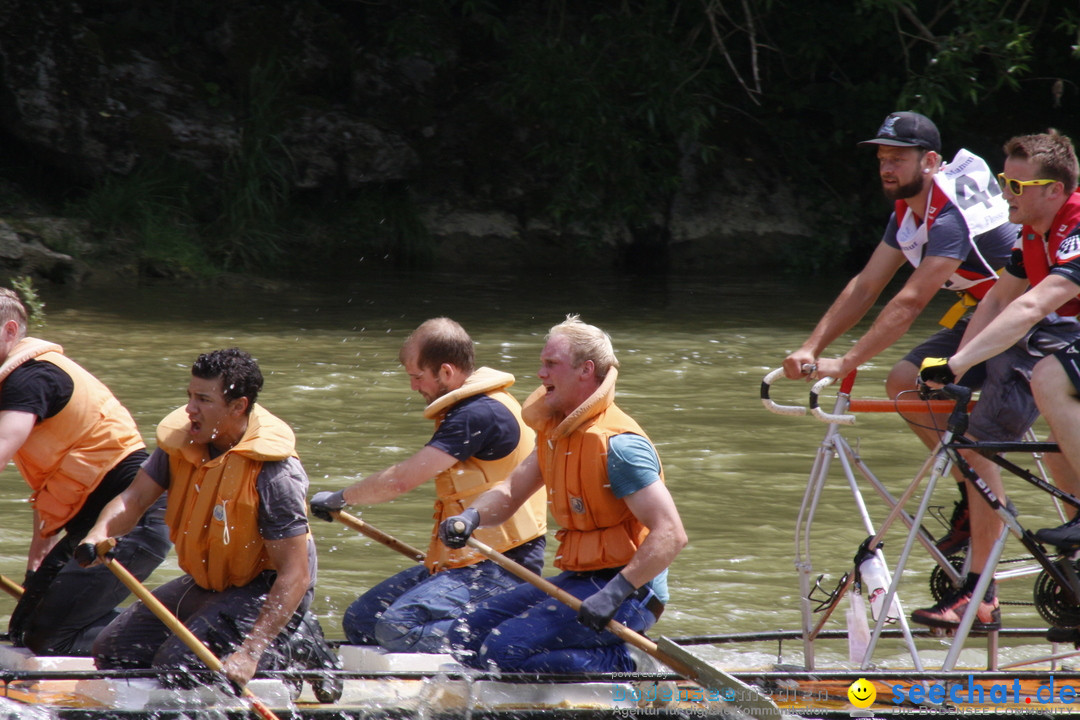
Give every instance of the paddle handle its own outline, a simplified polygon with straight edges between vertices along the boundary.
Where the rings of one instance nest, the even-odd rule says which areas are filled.
[[[135,577],[118,561],[108,555],[116,543],[115,539],[110,538],[96,545],[97,552],[102,561],[133,594],[149,608],[154,615],[174,633],[213,671],[222,672],[223,664],[203,642],[196,636],[162,603]],[[279,720],[276,715],[246,686],[239,689],[240,694],[251,703],[253,709],[265,720]]]
[[[21,598],[24,592],[24,588],[20,585],[6,576],[0,575],[0,589],[6,592],[17,600]]]
[[[348,527],[369,537],[417,562],[423,562],[426,557],[425,553],[376,528],[345,511],[331,511],[331,515]]]

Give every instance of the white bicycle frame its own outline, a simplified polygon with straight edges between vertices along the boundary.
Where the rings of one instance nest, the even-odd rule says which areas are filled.
[[[832,413],[821,410],[818,404],[820,393],[835,380],[825,377],[811,388],[809,406],[810,414],[829,425],[817,451],[797,518],[795,532],[795,566],[799,575],[805,663],[807,671],[815,669],[814,641],[835,608],[853,582],[854,568],[833,595],[821,618],[815,622],[810,595],[814,584],[811,545],[811,529],[821,495],[835,459],[839,462],[859,516],[868,535],[873,536],[870,545],[888,569],[879,544],[895,521],[900,518],[908,529],[906,541],[895,569],[888,574],[889,584],[883,606],[889,609],[896,600],[902,634],[916,670],[923,670],[897,591],[899,580],[915,542],[919,542],[955,586],[966,574],[966,567],[958,569],[937,549],[934,539],[922,525],[937,480],[951,471],[952,463],[940,445],[926,460],[900,498],[893,496],[862,460],[857,450],[850,445],[842,432],[842,427],[856,424],[856,416],[849,413],[851,383],[841,384]],[[807,415],[807,407],[777,404],[770,397],[770,385],[784,374],[782,368],[768,373],[762,382],[761,400],[769,412],[789,416]],[[875,531],[855,472],[871,485],[890,511],[880,528]],[[883,629],[887,613],[881,612],[859,668],[868,669]],[[1042,569],[1036,564],[1002,573],[983,573],[987,587],[991,578],[999,580],[1035,574]],[[955,656],[962,648],[974,619],[977,604],[972,602],[970,616],[964,618],[954,640]],[[915,516],[903,510],[925,479],[927,483]],[[992,559],[995,569],[1008,533],[1007,526],[993,549]],[[992,633],[991,645],[996,656],[996,633]],[[956,663],[951,651],[948,662]]]

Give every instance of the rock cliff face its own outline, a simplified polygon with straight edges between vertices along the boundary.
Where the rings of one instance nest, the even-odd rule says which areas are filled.
[[[149,3],[119,0],[74,1],[6,0],[0,7],[0,141],[19,144],[59,177],[83,183],[131,171],[144,159],[166,156],[196,168],[209,184],[221,178],[224,164],[254,132],[271,136],[288,152],[291,187],[298,192],[339,196],[373,184],[393,183],[407,188],[434,246],[435,260],[444,265],[531,266],[566,262],[566,253],[577,254],[583,238],[604,238],[587,262],[680,270],[765,265],[775,250],[811,234],[803,209],[766,162],[733,157],[709,175],[685,160],[682,187],[647,227],[560,228],[528,202],[536,184],[553,181],[527,169],[527,133],[498,125],[500,115],[483,78],[462,76],[451,45],[438,65],[417,55],[382,56],[369,50],[363,33],[380,33],[380,27],[360,27],[350,4],[301,0],[234,0],[217,4]],[[265,74],[257,88],[258,68],[283,67],[287,75]],[[260,114],[259,103],[273,104],[273,111]]]

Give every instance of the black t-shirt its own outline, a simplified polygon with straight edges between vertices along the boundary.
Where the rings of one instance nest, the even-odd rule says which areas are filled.
[[[31,359],[14,369],[0,386],[0,411],[7,410],[27,412],[35,415],[39,423],[58,414],[72,398],[75,384],[69,374],[53,363]],[[92,526],[104,505],[129,485],[146,455],[145,451],[141,449],[133,452],[105,475],[101,483],[88,495],[78,513],[63,528],[75,539],[80,539]]]
[[[427,445],[447,453],[459,461],[463,461],[473,457],[487,461],[501,459],[512,453],[517,447],[521,438],[521,429],[515,416],[505,405],[485,394],[466,398],[448,410],[442,422]],[[546,540],[542,536],[507,551],[506,556],[538,573],[542,570]]]
[[[0,411],[7,410],[27,412],[37,416],[38,422],[55,415],[63,409],[72,397],[74,386],[72,378],[58,366],[52,363],[32,359],[27,361],[12,371],[0,387]]]
[[[520,427],[512,412],[503,404],[486,395],[477,395],[466,398],[450,408],[433,436],[427,444],[450,455],[460,462],[473,457],[483,461],[490,461],[504,458],[515,450],[520,440]]]

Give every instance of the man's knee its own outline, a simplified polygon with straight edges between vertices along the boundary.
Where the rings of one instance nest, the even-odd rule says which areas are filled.
[[[389,619],[385,616],[374,626],[374,635],[378,645],[391,652],[412,652],[419,651],[418,645],[424,634],[424,627],[415,623],[410,623]]]
[[[91,653],[96,667],[100,670],[117,669],[147,668],[151,666],[153,654],[153,649],[140,643],[125,642],[122,626],[115,621],[100,632],[94,640]]]
[[[72,639],[79,629],[70,629],[66,632],[62,633],[55,632],[55,625],[50,624],[46,625],[31,622],[24,634],[23,639],[24,646],[36,655],[49,656],[68,654]]]
[[[374,626],[374,636],[379,645],[391,652],[442,652],[446,650],[447,643],[446,636],[448,627],[454,622],[450,617],[441,618],[432,613],[430,608],[418,603],[400,602],[392,605],[379,617]]]
[[[1055,356],[1051,355],[1040,360],[1033,369],[1031,382],[1033,395],[1039,403],[1049,402],[1068,399],[1077,400],[1077,389],[1073,385],[1059,359]]]
[[[906,360],[901,360],[894,365],[886,379],[886,393],[890,399],[894,399],[903,392],[909,391],[917,389],[917,380],[918,368],[912,363]]]
[[[359,645],[370,645],[377,644],[374,628],[375,624],[385,611],[387,606],[385,602],[370,603],[366,595],[360,597],[347,608],[342,618],[342,627],[346,637],[350,644]]]

